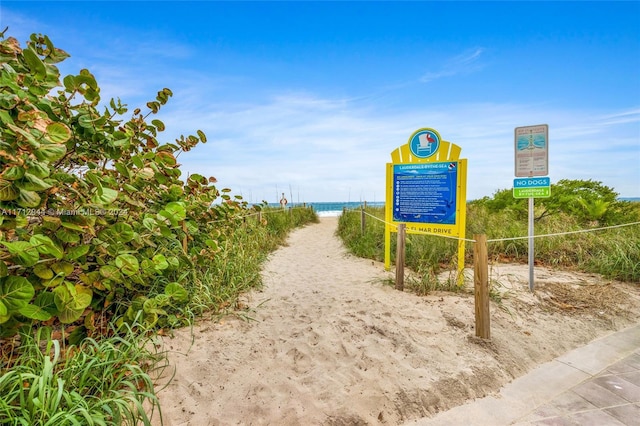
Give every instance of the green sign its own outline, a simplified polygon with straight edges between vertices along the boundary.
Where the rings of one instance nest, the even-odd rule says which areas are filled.
[[[550,187],[532,187],[530,188],[513,188],[513,194],[514,198],[545,198],[550,197]]]

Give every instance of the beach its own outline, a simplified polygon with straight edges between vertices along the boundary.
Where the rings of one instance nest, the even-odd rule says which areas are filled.
[[[241,301],[242,309],[225,317],[200,321],[191,328],[180,329],[163,338],[163,350],[167,350],[170,366],[157,381],[164,425],[398,425],[443,411],[474,399],[496,393],[501,387],[540,364],[603,335],[640,321],[640,296],[637,286],[607,281],[595,275],[536,268],[536,293],[529,290],[527,265],[491,265],[491,277],[502,297],[491,302],[491,340],[476,339],[474,331],[474,300],[472,292],[451,293],[435,292],[423,297],[393,289],[394,271],[385,271],[381,263],[350,256],[335,234],[338,217],[321,217],[320,222],[292,231],[286,245],[271,254],[263,270],[263,288],[246,294]],[[599,295],[592,303],[576,297],[587,289],[597,291]],[[153,424],[161,424],[156,415]]]

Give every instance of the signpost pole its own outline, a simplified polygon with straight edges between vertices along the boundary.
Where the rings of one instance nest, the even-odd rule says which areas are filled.
[[[528,206],[529,210],[528,215],[528,253],[529,275],[529,288],[533,293],[534,287],[534,198],[530,197],[528,200]]]

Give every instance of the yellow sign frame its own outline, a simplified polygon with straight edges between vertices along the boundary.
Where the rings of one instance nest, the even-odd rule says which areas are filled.
[[[410,137],[408,143],[396,148],[391,154],[392,163],[386,163],[385,233],[385,254],[384,263],[386,271],[390,269],[391,251],[391,233],[396,232],[399,224],[405,224],[407,233],[417,233],[453,237],[458,238],[457,262],[458,278],[458,284],[462,283],[464,264],[466,217],[466,194],[467,172],[467,159],[460,159],[461,149],[458,145],[441,139],[439,134],[436,130],[429,128],[422,128],[415,131]],[[394,221],[393,212],[394,201],[393,196],[394,166],[426,163],[449,162],[457,161],[456,192],[456,214],[455,224],[422,223]],[[433,137],[430,141],[438,141],[437,148],[433,153],[424,156],[416,155],[415,147],[416,137],[427,133]]]

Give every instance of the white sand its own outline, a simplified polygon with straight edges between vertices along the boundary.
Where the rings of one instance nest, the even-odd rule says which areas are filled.
[[[527,288],[527,266],[504,265],[491,270],[502,291],[508,291],[501,308],[492,302],[492,339],[488,342],[474,338],[473,294],[440,293],[422,297],[394,290],[388,283],[395,275],[384,271],[382,264],[350,256],[334,234],[338,218],[324,217],[320,222],[292,232],[287,245],[272,254],[263,271],[264,289],[245,296],[252,322],[231,315],[220,322],[203,321],[191,329],[178,330],[173,338],[164,339],[175,375],[168,387],[159,392],[165,425],[396,425],[441,411],[488,394],[532,368],[597,337],[639,321],[638,287],[614,284],[632,295],[625,299],[627,316],[612,315],[604,308],[592,315],[571,310],[566,313],[551,310],[543,285],[591,285],[599,279],[591,275],[559,273],[539,267],[535,271],[543,289],[532,295]]]

